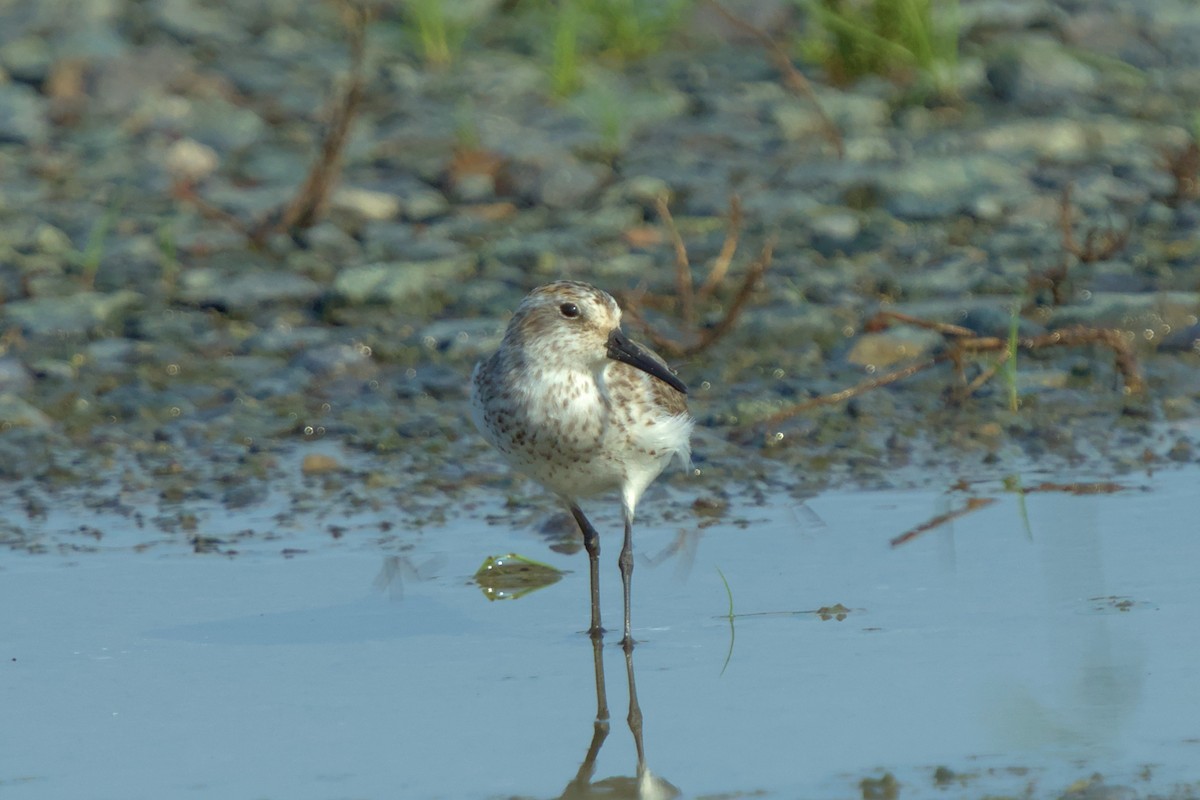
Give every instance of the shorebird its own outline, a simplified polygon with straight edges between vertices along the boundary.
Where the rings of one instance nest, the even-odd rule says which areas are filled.
[[[583,282],[561,281],[535,288],[518,306],[497,352],[475,366],[472,382],[472,417],[485,438],[516,468],[559,497],[578,523],[589,558],[591,607],[590,636],[602,637],[599,601],[599,534],[579,507],[579,500],[617,489],[621,495],[624,524],[624,543],[618,560],[624,593],[624,648],[631,651],[630,598],[633,566],[632,527],[639,498],[672,459],[690,466],[690,436],[694,423],[686,407],[686,386],[656,353],[628,339],[620,328],[621,310],[611,295]]]

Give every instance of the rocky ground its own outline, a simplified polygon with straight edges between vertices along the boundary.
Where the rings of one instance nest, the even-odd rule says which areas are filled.
[[[539,496],[510,476],[470,426],[464,389],[473,362],[496,345],[507,315],[530,287],[567,276],[617,291],[674,292],[673,246],[654,204],[666,194],[700,282],[723,244],[731,195],[740,197],[744,224],[730,274],[700,311],[701,328],[722,319],[750,262],[773,240],[773,262],[732,331],[704,352],[674,361],[692,389],[699,477],[671,479],[699,495],[811,491],[833,484],[898,485],[1039,471],[1092,476],[1194,460],[1200,405],[1200,202],[1166,162],[1184,151],[1200,125],[1200,15],[1192,2],[962,2],[960,51],[939,93],[880,77],[835,87],[818,65],[795,58],[845,142],[841,158],[812,101],[791,92],[760,42],[704,6],[687,13],[658,50],[640,59],[585,58],[581,91],[556,100],[546,64],[550,8],[534,3],[465,3],[464,38],[446,67],[429,66],[410,20],[391,5],[367,29],[364,92],[330,208],[298,243],[281,233],[252,248],[244,232],[178,192],[181,179],[245,226],[293,196],[315,156],[350,64],[346,32],[333,5],[259,0],[0,2],[0,477],[7,500],[0,540],[20,549],[93,546],[97,534],[47,533],[47,511],[158,513],[158,526],[205,542],[203,507],[250,512],[278,494],[347,511],[367,505],[418,525],[460,511],[483,493]],[[1018,411],[1008,410],[1009,386],[997,377],[962,403],[948,400],[959,379],[949,365],[769,427],[754,424],[792,403],[853,385],[945,348],[942,335],[906,325],[868,333],[864,323],[884,308],[1007,338],[1016,307],[1026,337],[1080,325],[1120,329],[1137,352],[1146,390],[1126,393],[1110,350],[1099,346],[1049,348],[1017,358]],[[797,5],[731,2],[730,8],[790,48],[812,28]],[[678,311],[645,309],[660,330],[680,331]],[[1068,184],[1074,254],[1058,222]],[[1128,242],[1103,253],[1103,232],[1128,230]],[[996,360],[991,354],[964,366],[968,381]]]

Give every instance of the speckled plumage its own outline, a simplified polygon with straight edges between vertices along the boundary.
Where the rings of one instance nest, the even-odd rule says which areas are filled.
[[[619,562],[626,587],[626,646],[632,646],[628,626],[628,575],[633,568],[628,539],[639,497],[674,457],[684,466],[690,463],[689,437],[694,423],[687,410],[683,384],[669,372],[663,360],[649,350],[626,340],[620,330],[621,311],[612,296],[585,283],[563,281],[536,288],[523,300],[509,324],[498,352],[476,365],[472,383],[472,407],[475,423],[488,441],[514,466],[559,496],[579,521],[593,566],[593,634],[599,630],[595,560],[599,547],[592,528],[578,507],[578,500],[612,490],[620,490],[626,526],[626,544]]]

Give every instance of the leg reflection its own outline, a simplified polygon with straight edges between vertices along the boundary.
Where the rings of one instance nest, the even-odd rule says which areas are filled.
[[[643,740],[643,717],[637,694],[632,653],[630,649],[624,652],[629,694],[629,709],[627,719],[637,753],[636,777],[615,776],[602,779],[593,783],[596,760],[610,730],[601,640],[597,637],[592,639],[597,710],[592,737],[588,750],[574,777],[561,794],[559,798],[580,798],[601,797],[609,799],[626,798],[633,800],[668,800],[679,795],[679,790],[669,782],[655,775],[646,767]]]
[[[594,774],[596,757],[608,735],[610,728],[602,654],[603,640],[598,636],[593,636],[592,641],[597,709],[592,738],[587,752],[575,776],[562,793],[561,798],[577,798],[586,797],[591,794],[591,780]]]

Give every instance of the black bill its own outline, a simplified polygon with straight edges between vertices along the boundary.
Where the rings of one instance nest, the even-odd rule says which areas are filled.
[[[650,355],[638,345],[629,340],[620,329],[614,329],[608,338],[607,353],[608,358],[628,364],[662,381],[683,394],[687,394],[687,388],[681,380],[669,371],[667,367]]]

